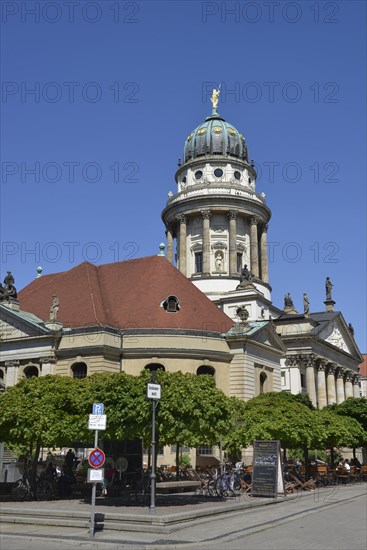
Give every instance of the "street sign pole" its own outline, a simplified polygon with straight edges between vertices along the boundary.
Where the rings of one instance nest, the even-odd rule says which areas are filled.
[[[150,485],[151,496],[150,501],[150,505],[149,509],[150,513],[156,513],[156,410],[159,400],[161,397],[161,388],[160,384],[156,384],[156,368],[152,368],[151,371],[152,375],[151,379],[151,383],[148,383],[147,388],[147,397],[152,400],[152,440],[151,444],[152,456],[151,464]]]
[[[151,480],[151,494],[150,513],[156,513],[156,507],[155,505],[156,501],[156,428],[156,411],[157,401],[153,399],[152,402],[152,446],[151,444],[152,452],[152,466],[150,478]]]
[[[95,511],[96,491],[96,487],[97,483],[95,482],[94,481],[92,488],[91,509],[90,530],[90,538],[94,538],[95,526]],[[95,430],[94,447],[96,450],[98,447],[98,430]]]

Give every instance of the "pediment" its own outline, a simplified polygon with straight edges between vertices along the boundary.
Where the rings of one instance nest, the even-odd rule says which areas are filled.
[[[259,343],[269,347],[283,352],[285,351],[285,347],[281,339],[275,330],[273,325],[270,323],[265,324],[265,325],[250,336],[251,340]]]
[[[321,327],[317,327],[315,330],[317,333],[318,338],[346,353],[355,356],[359,356],[359,351],[354,339],[341,314],[339,314]]]
[[[0,308],[0,341],[10,341],[12,340],[29,338],[45,334],[49,332],[42,324],[42,320],[30,314],[9,310],[4,306]]]

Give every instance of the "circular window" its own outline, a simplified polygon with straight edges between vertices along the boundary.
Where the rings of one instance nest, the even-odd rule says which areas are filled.
[[[241,178],[241,173],[239,171],[235,171],[234,174],[235,179],[240,180]]]
[[[223,175],[223,170],[218,168],[214,170],[214,175],[218,178],[222,177]]]
[[[182,179],[182,183],[186,183],[186,177],[185,175]]]
[[[202,178],[203,174],[204,173],[200,170],[199,170],[195,172],[195,178],[198,180]]]

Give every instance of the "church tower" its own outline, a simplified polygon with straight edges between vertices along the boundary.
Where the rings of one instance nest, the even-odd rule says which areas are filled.
[[[266,206],[265,195],[256,193],[256,173],[253,161],[249,161],[246,141],[243,135],[217,112],[219,90],[213,90],[212,101],[212,114],[187,136],[184,148],[184,160],[175,174],[179,192],[170,196],[162,213],[162,218],[166,228],[167,242],[167,258],[172,264],[176,258],[178,269],[233,319],[238,320],[238,307],[245,305],[250,320],[268,319],[271,306],[271,290],[268,277],[267,230],[272,211]],[[177,243],[175,256],[174,249],[175,238]]]

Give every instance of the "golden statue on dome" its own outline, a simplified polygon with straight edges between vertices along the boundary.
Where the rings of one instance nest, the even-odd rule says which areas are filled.
[[[221,85],[219,85],[218,89],[213,89],[212,95],[211,98],[212,105],[214,110],[216,110],[218,106],[219,97],[220,93],[220,89]]]

